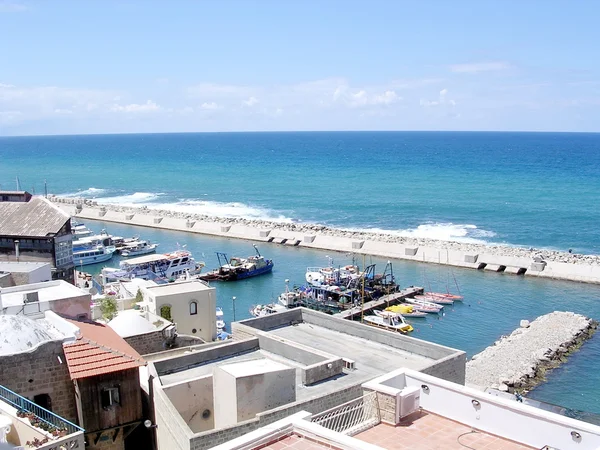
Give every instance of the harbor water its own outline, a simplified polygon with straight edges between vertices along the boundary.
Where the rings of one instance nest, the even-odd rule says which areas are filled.
[[[314,223],[350,229],[385,230],[407,236],[554,249],[599,254],[600,134],[532,133],[404,133],[338,132],[334,133],[233,133],[19,137],[0,138],[0,189],[15,189],[17,177],[21,188],[43,194],[46,179],[49,193],[95,198],[101,201],[219,216]],[[600,286],[449,268],[403,261],[394,263],[395,274],[401,285],[423,285],[434,290],[460,289],[466,300],[449,308],[439,318],[415,319],[413,336],[462,349],[471,356],[518,327],[520,319],[531,319],[554,310],[569,310],[600,320]],[[271,302],[285,287],[284,279],[301,284],[307,266],[327,265],[327,255],[343,266],[353,261],[349,255],[263,244],[258,249],[276,262],[273,274],[217,287],[218,300],[229,322],[233,317],[233,296],[237,319],[248,317],[251,304]],[[575,409],[600,413],[596,400],[600,394],[600,337],[595,336],[561,368],[550,373],[548,382],[531,392],[530,397]],[[170,251],[183,244],[212,269],[217,263],[215,251],[246,257],[255,251],[248,242],[90,221],[92,229],[106,228],[113,234],[128,236],[136,234],[160,243],[159,251]],[[385,261],[368,258],[382,271]],[[100,270],[88,265],[85,270]]]

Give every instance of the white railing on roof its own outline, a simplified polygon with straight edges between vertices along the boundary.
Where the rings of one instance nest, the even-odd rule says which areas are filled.
[[[380,423],[380,414],[378,405],[376,392],[369,392],[368,394],[333,408],[312,416],[311,421],[331,430],[347,435],[352,436],[368,429]]]

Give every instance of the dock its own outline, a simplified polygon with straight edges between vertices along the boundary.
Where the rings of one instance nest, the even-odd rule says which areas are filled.
[[[370,312],[375,309],[384,309],[389,306],[402,302],[403,299],[424,293],[424,288],[411,286],[393,294],[385,295],[375,300],[369,301],[363,304],[341,312],[334,315],[338,317],[352,320],[356,317]]]

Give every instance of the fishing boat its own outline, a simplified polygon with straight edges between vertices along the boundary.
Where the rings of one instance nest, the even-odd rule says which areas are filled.
[[[273,314],[284,311],[288,311],[286,307],[280,304],[274,303],[263,305],[253,305],[249,311],[252,316],[257,317],[263,317],[267,315]]]
[[[431,302],[414,298],[404,298],[404,302],[411,305],[418,311],[437,314],[443,309],[443,305],[441,305]]]
[[[427,317],[427,313],[422,311],[417,310],[413,305],[399,304],[401,305],[395,305],[385,308],[385,311],[391,311],[389,312],[400,313],[403,317],[419,318]]]
[[[185,250],[178,250],[173,252],[162,254],[148,255],[121,261],[118,268],[104,268],[101,274],[105,284],[111,282],[138,278],[154,280],[160,279],[165,280],[174,280],[179,276],[185,274],[195,275],[200,273],[205,264],[195,261],[190,252]]]
[[[216,307],[216,325],[217,331],[218,333],[223,332],[226,328],[226,324],[224,320],[224,315],[223,311],[221,307]]]
[[[152,244],[147,241],[143,240],[133,244],[129,244],[121,249],[120,254],[124,257],[133,257],[153,253],[157,250],[158,244]]]
[[[308,267],[306,271],[305,278],[308,284],[318,287],[325,285],[341,285],[348,286],[350,285],[361,277],[361,273],[357,265],[347,265],[343,267],[335,268],[333,266],[323,267]]]
[[[363,321],[370,325],[387,329],[393,331],[397,331],[403,333],[407,333],[413,331],[413,327],[405,321],[401,314],[388,311],[374,311],[375,315],[364,316]]]
[[[99,263],[107,261],[111,259],[115,250],[115,247],[106,247],[102,245],[94,245],[96,246],[84,247],[79,247],[73,250],[73,261],[75,265],[81,266]]]
[[[454,300],[428,295],[417,295],[413,298],[420,300],[428,301],[429,302],[444,305],[452,305],[454,302]]]
[[[200,276],[199,278],[206,281],[235,281],[252,277],[269,273],[272,271],[274,264],[272,260],[265,259],[260,253],[255,244],[253,246],[257,254],[247,257],[249,258],[233,257],[228,260],[225,253],[216,252],[219,262],[219,268]]]

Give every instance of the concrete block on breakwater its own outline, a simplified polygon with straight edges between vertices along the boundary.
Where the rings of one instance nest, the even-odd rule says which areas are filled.
[[[544,372],[557,366],[595,332],[598,323],[582,315],[569,312],[556,312],[541,316],[532,322],[521,321],[520,327],[507,336],[503,337],[467,362],[466,384],[483,389],[490,388],[511,392],[526,392],[544,380]]]
[[[518,275],[534,276],[600,284],[600,255],[581,255],[550,250],[494,245],[477,244],[406,237],[383,233],[342,230],[314,224],[282,223],[248,219],[211,217],[198,214],[182,213],[169,210],[156,210],[145,207],[133,207],[110,204],[100,205],[92,200],[50,197],[56,204],[68,213],[81,219],[99,220],[158,228],[288,245],[295,245],[311,248],[408,260],[417,262],[438,264]]]

